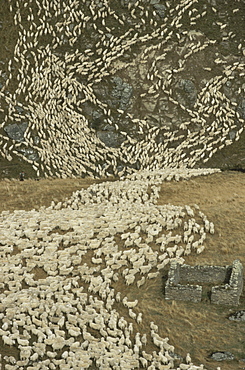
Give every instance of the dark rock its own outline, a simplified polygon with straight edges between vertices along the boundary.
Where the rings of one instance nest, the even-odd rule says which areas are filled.
[[[181,81],[180,79],[178,86],[181,92],[181,94],[185,101],[187,105],[193,106],[196,100],[197,95],[197,91],[194,83],[190,80],[186,79],[182,79]]]
[[[104,131],[108,131],[115,132],[115,127],[108,124],[106,124],[103,128]]]
[[[131,59],[131,58],[130,54],[125,53],[122,57],[123,59],[127,60]]]
[[[20,106],[16,105],[15,108],[19,114],[20,114],[24,113],[24,109]]]
[[[25,148],[23,148],[19,150],[26,158],[30,160],[35,161],[39,160],[39,156],[38,155],[35,151],[35,150],[29,147]]]
[[[211,359],[215,361],[221,361],[234,360],[235,358],[233,354],[229,352],[225,351],[216,351],[218,352],[213,352],[210,356]]]
[[[236,321],[245,321],[245,310],[240,310],[229,316],[229,320]]]
[[[24,140],[24,134],[28,126],[28,123],[26,122],[22,122],[24,123],[16,124],[10,124],[4,128],[5,131],[10,138],[19,142],[25,141]]]
[[[157,14],[162,18],[166,17],[165,16],[166,9],[165,5],[156,3],[155,2],[154,6],[153,6],[156,11]]]
[[[103,130],[105,131],[100,130],[102,131],[97,131],[97,135],[100,140],[108,147],[120,147],[120,146],[125,139],[124,136],[114,131],[110,130]]]
[[[92,120],[90,124],[90,128],[95,129],[93,130],[97,130],[101,129],[101,127],[104,123],[104,121],[103,114],[97,111],[93,111],[92,114]]]
[[[39,144],[40,140],[41,139],[37,136],[34,136],[34,141],[35,145]]]
[[[142,100],[142,104],[147,110],[147,111],[152,113],[155,109],[157,104],[157,100],[156,98],[152,98],[148,97],[150,98],[146,97],[148,98],[144,100]]]
[[[244,97],[241,101],[241,102],[238,107],[238,113],[241,115],[242,119],[245,119],[245,99]]]
[[[176,353],[170,351],[169,354],[174,360],[176,360],[183,361],[183,357]]]
[[[119,76],[116,76],[112,78],[112,81],[115,85],[113,89],[112,90],[111,94],[114,99],[117,103],[119,109],[124,110],[128,107],[132,94],[133,90],[132,86],[122,80]]]
[[[230,139],[233,140],[235,138],[236,134],[237,133],[233,130],[234,131],[230,131],[229,134]]]

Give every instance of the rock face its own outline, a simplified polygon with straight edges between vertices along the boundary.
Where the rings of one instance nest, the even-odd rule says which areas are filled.
[[[223,351],[225,352],[222,351],[218,352],[213,352],[210,356],[211,359],[215,361],[221,361],[234,360],[235,358],[233,354],[229,352]]]
[[[108,147],[119,147],[124,140],[124,139],[123,135],[121,135],[114,130],[110,130],[106,129],[108,130],[103,130],[97,131],[97,135],[100,140]]]
[[[122,113],[127,111],[130,106],[133,93],[133,87],[119,76],[114,76],[106,83],[102,83],[95,87],[96,92],[99,98],[105,103],[115,112],[114,116],[110,116],[111,124],[108,124],[107,117],[101,109],[94,109],[95,107],[85,103],[83,106],[83,110],[90,123],[89,127],[95,130],[99,139],[108,147],[119,147],[125,139],[123,135],[116,131],[115,127],[115,123],[124,131],[128,131],[134,128],[129,126],[129,120],[126,116],[122,117]],[[122,112],[120,114],[117,110]]]
[[[2,157],[10,161],[27,162],[37,175],[62,177],[77,176],[89,176],[102,177],[106,174],[118,176],[118,168],[123,167],[128,174],[137,168],[144,168],[217,167],[223,169],[245,169],[245,138],[240,138],[245,123],[244,44],[244,14],[241,1],[226,1],[204,0],[195,8],[194,3],[153,0],[144,1],[120,0],[111,7],[108,2],[87,0],[85,5],[80,1],[76,6],[66,7],[62,13],[63,19],[68,19],[73,14],[70,24],[61,21],[59,27],[41,33],[33,31],[28,38],[27,48],[32,47],[31,53],[23,53],[20,45],[26,42],[26,35],[29,30],[28,22],[21,24],[22,20],[37,17],[45,24],[47,15],[34,14],[37,10],[20,4],[20,11],[26,13],[18,26],[13,22],[13,29],[9,29],[6,14],[10,13],[10,19],[18,19],[15,8],[4,7],[0,15],[0,28],[3,35],[0,50],[2,68],[0,72],[0,139],[4,148]],[[47,47],[48,52],[40,55],[40,50]],[[103,167],[104,163],[112,163],[110,169]]]
[[[240,103],[238,107],[238,111],[242,118],[245,119],[245,98],[243,98]]]
[[[229,320],[241,322],[239,321],[245,321],[245,310],[241,310],[236,312],[235,313],[230,316],[229,315]]]
[[[197,91],[194,82],[189,79],[181,79],[178,84],[179,93],[180,97],[179,97],[178,101],[186,106],[188,106],[192,107],[194,104],[196,100],[197,96]]]
[[[129,104],[132,94],[133,90],[132,86],[122,80],[119,76],[116,76],[111,79],[114,85],[114,86],[111,93],[112,99],[114,104],[118,105],[118,108],[125,111]]]

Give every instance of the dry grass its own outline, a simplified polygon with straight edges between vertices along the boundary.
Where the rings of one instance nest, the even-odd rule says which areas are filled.
[[[136,286],[125,286],[121,279],[115,285],[115,289],[121,291],[131,299],[139,299],[139,304],[134,311],[143,313],[143,323],[139,325],[134,322],[134,330],[149,334],[149,322],[154,321],[159,327],[159,332],[163,337],[168,336],[171,344],[175,345],[176,353],[184,357],[189,351],[194,363],[203,363],[210,370],[220,366],[222,370],[236,370],[244,368],[239,359],[245,358],[245,330],[244,323],[237,323],[226,319],[230,313],[245,307],[245,296],[242,297],[240,306],[234,307],[212,305],[208,302],[194,303],[165,301],[163,291],[167,270],[165,270],[155,279],[148,280],[139,290]],[[245,267],[245,241],[244,237],[245,223],[245,174],[237,172],[226,172],[203,177],[198,177],[187,181],[163,183],[158,204],[170,203],[175,205],[198,204],[202,210],[215,225],[215,234],[208,236],[205,251],[199,255],[192,254],[186,257],[186,263],[193,265],[198,264],[205,264],[230,265],[234,259],[239,258]],[[20,181],[0,181],[0,210],[27,209],[38,208],[43,205],[48,206],[52,200],[59,201],[69,197],[75,190],[87,187],[96,181],[87,179],[70,179],[58,180],[41,180],[37,182],[33,180]],[[208,355],[213,351],[231,351],[236,357],[236,361],[217,363],[208,360]],[[127,317],[127,312],[123,305],[116,303],[115,307],[122,316]],[[147,350],[158,350],[152,343],[147,344]]]
[[[100,183],[109,180],[105,179],[95,180],[90,178],[80,179],[51,179],[42,179],[38,181],[31,179],[26,180],[21,182],[21,181],[13,179],[12,180],[6,179],[0,181],[0,212],[7,210],[23,209],[28,211],[32,209],[38,209],[42,206],[49,206],[52,200],[58,202],[70,197],[73,192],[82,188],[86,188],[95,183]],[[114,181],[113,177],[108,181]]]

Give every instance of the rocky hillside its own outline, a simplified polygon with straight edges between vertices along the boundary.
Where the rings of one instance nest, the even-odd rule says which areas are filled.
[[[100,177],[111,175],[121,176],[139,169],[146,169],[186,167],[219,167],[223,169],[244,169],[245,151],[244,147],[245,93],[244,71],[245,63],[244,27],[245,19],[245,5],[243,1],[198,0],[172,1],[156,0],[86,1],[76,2],[55,0],[51,2],[27,0],[24,5],[20,0],[4,2],[0,12],[1,61],[0,68],[0,177],[17,177],[20,171],[25,171],[27,177],[83,177],[87,176]]]

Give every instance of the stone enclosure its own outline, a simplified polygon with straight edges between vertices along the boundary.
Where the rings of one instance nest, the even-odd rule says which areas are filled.
[[[209,266],[203,265],[192,266],[184,264],[182,265],[176,262],[171,263],[165,288],[165,299],[170,300],[180,300],[196,302],[201,302],[207,295],[212,304],[239,305],[239,300],[243,290],[243,267],[240,260],[234,260],[232,266]]]

